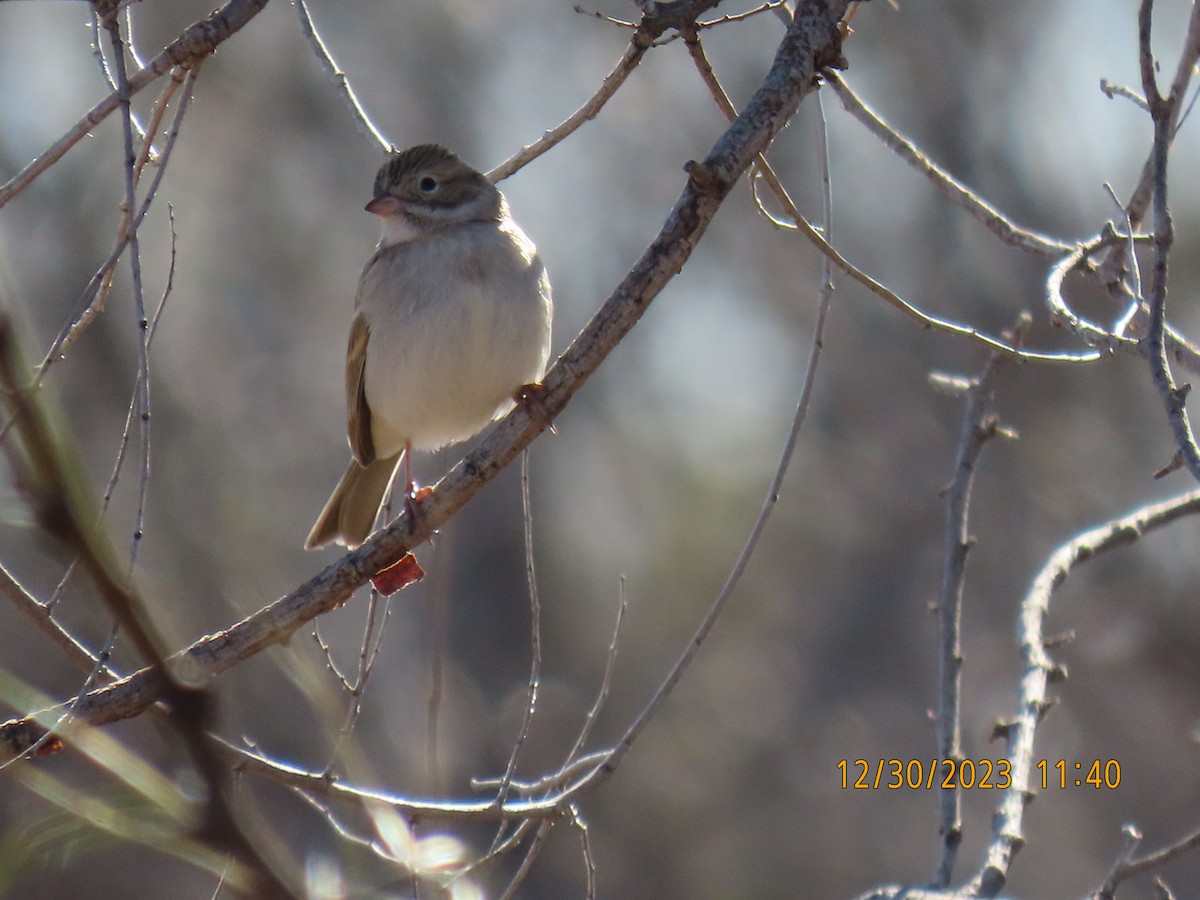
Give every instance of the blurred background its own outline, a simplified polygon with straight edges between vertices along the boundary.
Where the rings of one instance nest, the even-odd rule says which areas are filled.
[[[926,791],[843,791],[838,760],[934,757],[936,600],[944,549],[944,488],[952,474],[963,404],[929,387],[929,373],[977,374],[985,356],[975,345],[921,329],[856,286],[842,281],[835,296],[812,408],[772,523],[737,593],[688,674],[609,783],[584,801],[602,898],[847,897],[880,883],[925,883],[938,857],[937,796]],[[173,285],[151,349],[152,471],[135,576],[160,625],[180,648],[269,604],[338,557],[302,551],[305,534],[345,464],[342,363],[356,277],[376,241],[376,221],[363,211],[382,153],[355,125],[286,3],[273,3],[205,63],[156,204],[140,233],[148,303],[161,298],[176,232]],[[794,411],[814,320],[820,261],[811,247],[759,217],[744,186],[731,196],[682,273],[531,452],[533,527],[543,619],[544,693],[520,771],[541,774],[568,751],[597,690],[622,589],[629,605],[610,697],[590,744],[615,741],[670,668],[726,577],[761,503]],[[1094,233],[1116,212],[1103,184],[1127,198],[1150,147],[1150,119],[1129,102],[1101,94],[1101,77],[1139,90],[1134,0],[907,0],[863,5],[846,48],[849,81],[867,102],[947,169],[1022,224],[1070,241]],[[1120,761],[1121,787],[1040,792],[1006,894],[1029,898],[1082,897],[1104,880],[1129,821],[1155,849],[1199,826],[1200,524],[1185,522],[1081,568],[1054,597],[1049,630],[1076,632],[1054,655],[1071,672],[1038,736],[1038,758]],[[1002,756],[991,727],[1016,710],[1018,602],[1050,551],[1077,532],[1194,486],[1186,472],[1151,480],[1174,447],[1144,361],[1119,356],[1086,366],[1008,365],[996,380],[999,414],[1021,437],[987,447],[975,488],[964,622],[964,751],[974,759]],[[420,796],[471,797],[469,778],[502,773],[520,720],[530,656],[519,480],[514,466],[419,553],[429,578],[394,598],[354,739],[358,782]],[[497,164],[583,104],[621,55],[630,33],[554,1],[312,3],[316,23],[374,121],[395,145],[445,142],[482,170]],[[550,270],[556,299],[555,354],[570,343],[659,229],[684,184],[683,164],[703,157],[725,126],[679,41],[654,49],[598,118],[501,185]],[[881,146],[826,93],[838,248],[852,261],[927,311],[997,333],[1031,310],[1035,348],[1077,348],[1069,333],[1049,328],[1042,295],[1047,262],[1004,246]],[[32,360],[40,359],[113,244],[124,186],[116,115],[0,211],[0,292]],[[101,838],[12,781],[0,794],[0,886],[8,897],[209,897],[213,876],[147,848]],[[10,178],[105,96],[84,3],[0,3],[0,181]],[[327,765],[349,702],[308,630],[217,680],[222,734],[308,768]],[[105,311],[49,377],[99,497],[112,470],[136,374],[136,327],[126,263]],[[280,787],[246,777],[241,796],[297,860],[332,860],[361,891],[407,896],[408,882],[335,836],[321,815]],[[1196,336],[1200,145],[1189,120],[1170,157],[1176,243],[1171,262],[1171,317]],[[769,66],[784,26],[770,14],[704,32],[707,51],[736,104],[744,104]],[[71,696],[82,676],[7,605],[0,605],[2,667],[58,699]],[[37,536],[12,485],[3,493],[0,558],[31,590],[48,597],[67,561]],[[771,149],[772,161],[804,211],[819,216],[818,114],[811,98]],[[583,897],[586,875],[575,833],[556,828],[519,897]],[[147,58],[212,7],[210,0],[137,5],[135,43]],[[355,668],[367,610],[365,594],[316,624],[339,666]],[[98,647],[109,627],[88,584],[72,582],[57,609],[63,622]],[[998,795],[966,793],[960,878],[977,869]],[[172,739],[143,718],[107,730],[174,776],[181,760]],[[80,790],[117,800],[119,789],[93,766],[67,752],[37,765]],[[134,452],[105,521],[118,549],[131,545],[139,481]],[[1156,3],[1156,52],[1173,73],[1190,3]],[[1162,871],[1181,896],[1200,895],[1200,860],[1193,855]],[[417,458],[418,480],[432,484],[462,453],[461,447]],[[515,858],[476,876],[488,896],[504,889]],[[1080,307],[1103,322],[1118,312],[1077,290]],[[636,19],[632,3],[603,2],[594,9]],[[454,832],[479,854],[491,831]],[[1151,896],[1144,879],[1121,896]],[[159,87],[136,98],[144,115]]]

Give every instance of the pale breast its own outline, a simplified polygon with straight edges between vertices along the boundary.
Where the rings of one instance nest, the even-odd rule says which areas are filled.
[[[549,281],[531,243],[513,224],[473,223],[417,240],[384,248],[369,262],[360,282],[357,304],[370,326],[364,382],[377,457],[391,455],[409,441],[415,448],[432,449],[469,438],[511,407],[513,395],[520,386],[541,379],[549,354],[551,309]]]

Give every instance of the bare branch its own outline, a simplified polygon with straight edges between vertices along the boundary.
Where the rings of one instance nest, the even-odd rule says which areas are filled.
[[[571,749],[567,754],[564,766],[568,766],[575,761],[585,745],[607,699],[611,684],[624,617],[628,607],[623,578],[622,578],[619,593],[618,609],[612,636],[609,643],[604,670],[596,696],[590,709]]]
[[[18,610],[56,645],[74,665],[86,672],[91,670],[98,660],[96,655],[82,642],[63,627],[54,617],[51,609],[26,590],[4,566],[0,563],[0,594],[10,600]]]
[[[1048,272],[1045,291],[1047,302],[1055,322],[1066,325],[1091,345],[1101,347],[1107,350],[1120,349],[1136,353],[1142,353],[1140,342],[1104,327],[1076,313],[1067,303],[1063,294],[1063,284],[1068,274],[1084,266],[1092,248],[1087,245],[1081,245],[1053,265]]]
[[[907,301],[893,291],[846,260],[821,231],[813,227],[799,211],[767,160],[761,153],[755,162],[754,174],[768,184],[794,225],[790,225],[771,216],[759,205],[772,221],[781,227],[794,227],[843,273],[925,328],[934,329],[972,340],[1004,355],[1038,362],[1091,362],[1100,357],[1094,350],[1075,353],[1034,352],[1016,348],[973,327],[930,315]],[[718,106],[731,122],[736,115],[736,110],[717,78],[694,31],[685,29],[682,33],[694,62]]]
[[[1178,116],[1179,106],[1200,57],[1200,7],[1193,4],[1184,43],[1172,81],[1172,86],[1167,98],[1174,109],[1174,116]],[[1146,161],[1137,185],[1126,208],[1129,219],[1138,227],[1143,222],[1153,194],[1155,175],[1154,149]],[[1143,62],[1141,69],[1144,90],[1147,74]],[[1177,120],[1172,125],[1170,139],[1173,139]]]
[[[177,106],[170,130],[153,177],[141,205],[132,217],[125,211],[115,245],[109,256],[89,281],[76,305],[77,312],[63,327],[52,343],[42,361],[35,384],[43,377],[48,367],[64,353],[79,337],[103,307],[114,268],[137,229],[149,211],[165,173],[191,99],[199,69],[199,64],[187,72],[185,90]],[[172,73],[172,79],[184,72],[180,69]],[[136,387],[140,390],[140,382]]]
[[[740,13],[724,15],[716,19],[696,22],[696,29],[709,29],[730,23],[744,21],[765,12],[786,10],[787,0],[769,0],[757,7]]]
[[[150,374],[148,353],[149,321],[146,311],[142,280],[140,246],[138,235],[140,218],[127,229],[134,305],[138,367],[137,385],[141,456],[140,478],[128,570],[132,575],[140,542],[143,535],[144,512],[150,473]],[[124,207],[128,218],[136,205],[137,159],[134,149],[134,128],[125,58],[125,48],[118,16],[109,16],[101,21],[101,26],[108,30],[113,48],[115,70],[120,106],[124,155],[125,194]]]
[[[919,150],[912,141],[902,135],[885,122],[860,99],[840,75],[830,75],[829,84],[841,100],[845,109],[863,124],[890,149],[928,179],[940,193],[969,213],[1004,243],[1043,256],[1054,256],[1074,248],[1072,244],[1018,226],[1002,213],[958,181]]]
[[[265,7],[268,0],[230,0],[206,19],[192,25],[142,69],[129,78],[129,95],[135,94],[176,66],[190,68],[213,53],[219,45],[239,30]],[[97,104],[67,133],[0,188],[0,209],[119,107],[120,93],[114,92]]]
[[[1147,506],[1077,536],[1055,550],[1035,578],[1021,605],[1019,640],[1024,666],[1015,718],[1000,728],[1006,739],[1011,781],[994,819],[993,836],[986,853],[985,863],[972,885],[986,896],[995,896],[1003,886],[1013,857],[1023,842],[1022,827],[1024,809],[1032,797],[1032,777],[1036,729],[1049,705],[1047,685],[1060,671],[1050,660],[1046,650],[1043,625],[1051,597],[1078,565],[1110,550],[1133,543],[1145,535],[1185,516],[1200,513],[1200,490],[1165,502]]]
[[[1173,92],[1166,98],[1158,93],[1151,41],[1153,1],[1142,0],[1139,9],[1139,57],[1144,91],[1154,125],[1152,161],[1153,185],[1154,261],[1150,275],[1148,304],[1150,319],[1146,338],[1152,378],[1162,400],[1179,452],[1194,477],[1200,481],[1200,453],[1189,420],[1185,404],[1189,386],[1177,387],[1170,370],[1164,328],[1169,254],[1174,240],[1174,228],[1168,205],[1167,163],[1180,97]]]
[[[487,177],[494,182],[502,181],[570,135],[582,125],[596,117],[607,102],[622,85],[653,43],[653,37],[639,29],[634,35],[617,64],[605,77],[596,93],[582,106],[557,126],[545,132],[540,139],[523,147],[515,154],[487,173]]]
[[[338,91],[349,107],[358,129],[373,138],[385,153],[394,148],[394,144],[388,140],[374,124],[364,110],[345,73],[335,61],[317,30],[307,6],[306,0],[293,0],[303,33],[313,46],[316,55],[323,68],[334,77]]]
[[[1096,895],[1096,900],[1113,900],[1117,886],[1123,881],[1154,870],[1200,847],[1200,830],[1196,830],[1165,848],[1137,859],[1131,858],[1140,841],[1141,835],[1137,834],[1138,840],[1128,839],[1123,845],[1123,851],[1113,869]]]
[[[597,895],[596,874],[596,866],[592,851],[588,825],[577,808],[573,803],[570,807],[571,823],[580,835],[581,851],[585,867],[586,877],[586,900],[596,900]]]
[[[512,900],[517,890],[527,877],[534,863],[544,848],[549,833],[554,824],[553,820],[545,820],[540,822],[529,847],[521,863],[504,892],[499,896],[499,900]]]
[[[969,529],[969,507],[975,473],[983,447],[1002,432],[994,411],[994,372],[1004,357],[993,354],[980,376],[966,384],[966,403],[960,435],[954,477],[947,492],[944,569],[937,604],[939,625],[936,759],[958,762],[963,759],[961,743],[961,670],[963,662],[961,643],[961,616],[967,557],[972,545]],[[941,852],[940,860],[932,882],[933,887],[944,888],[950,885],[962,835],[959,787],[955,784],[939,790]],[[1014,330],[1013,343],[1019,347],[1031,321],[1027,313]]]

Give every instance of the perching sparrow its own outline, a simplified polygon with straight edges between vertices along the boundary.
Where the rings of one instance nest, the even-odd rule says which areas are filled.
[[[410,454],[413,449],[435,449],[470,438],[509,409],[522,387],[540,381],[549,357],[552,311],[550,283],[535,247],[512,219],[507,202],[496,186],[442,146],[421,145],[392,156],[376,175],[374,196],[365,208],[381,218],[381,239],[359,278],[346,365],[348,436],[353,458],[306,540],[306,548],[317,548],[333,540],[352,549],[362,544],[370,532],[403,454],[407,498],[412,490]]]

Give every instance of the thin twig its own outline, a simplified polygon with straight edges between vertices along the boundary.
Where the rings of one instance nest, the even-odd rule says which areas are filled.
[[[967,557],[972,545],[969,528],[969,507],[976,469],[984,446],[1001,432],[994,410],[994,372],[1004,357],[992,354],[980,375],[968,384],[954,475],[947,493],[944,569],[937,602],[939,629],[938,664],[938,706],[936,720],[936,759],[958,763],[963,757],[961,742],[961,672],[963,661],[961,642],[961,621]],[[950,886],[962,837],[961,798],[955,778],[954,783],[939,790],[941,853],[931,885],[934,889]],[[1019,346],[1031,320],[1026,314],[1014,330],[1014,342]]]
[[[322,66],[335,80],[339,92],[349,107],[353,118],[359,130],[370,136],[386,153],[394,148],[393,143],[388,140],[371,120],[362,106],[345,73],[333,58],[327,46],[317,30],[307,6],[306,0],[293,0],[300,22],[303,33],[312,45],[318,59]]]
[[[1091,345],[1106,350],[1123,349],[1130,352],[1141,353],[1140,343],[1135,339],[1115,332],[1076,313],[1066,301],[1063,292],[1063,284],[1068,274],[1083,267],[1094,248],[1087,245],[1081,245],[1051,266],[1048,272],[1045,285],[1046,300],[1055,322],[1065,325]]]
[[[586,882],[586,900],[596,900],[597,894],[597,870],[591,844],[588,825],[575,804],[569,806],[571,823],[580,835],[581,852],[585,866]]]
[[[144,515],[150,475],[150,419],[151,415],[149,354],[148,350],[149,320],[146,311],[142,280],[140,249],[137,223],[128,229],[129,253],[134,305],[138,367],[137,385],[140,428],[141,463],[139,485],[129,557],[129,571],[131,576],[135,566],[138,548],[143,537]],[[101,25],[107,28],[113,48],[115,70],[119,97],[124,151],[125,215],[131,215],[136,203],[136,165],[129,84],[126,70],[124,41],[120,29],[120,20],[115,16],[111,16]]]
[[[61,650],[73,664],[85,671],[90,671],[97,661],[97,656],[86,645],[67,630],[53,615],[52,610],[24,588],[10,572],[0,562],[0,594],[12,602],[14,606]]]
[[[139,224],[145,213],[135,220],[131,208],[123,202],[117,234],[116,247],[98,273],[100,281],[93,280],[76,307],[77,311],[63,327],[53,343],[48,358],[56,358],[65,352],[104,308],[113,284],[117,260],[129,242],[131,222]],[[148,212],[150,201],[155,195],[163,174],[163,169],[182,122],[182,111],[186,110],[194,84],[192,80],[199,69],[198,64],[194,69],[186,71],[180,68],[173,70],[153,109],[151,123],[155,132],[172,97],[181,84],[188,80],[188,88],[176,111],[172,128],[164,148],[156,157],[159,167],[142,208]],[[134,182],[138,186],[145,165],[150,156],[154,130],[145,138],[134,169]]]
[[[713,28],[730,23],[744,21],[765,12],[776,11],[786,7],[787,0],[769,0],[756,8],[739,13],[724,15],[716,19],[697,22],[695,27],[701,30]]]
[[[1098,893],[1097,900],[1112,900],[1117,886],[1123,881],[1161,867],[1174,860],[1200,847],[1200,829],[1161,849],[1136,859],[1132,858],[1132,849],[1128,856],[1119,860]]]
[[[478,858],[459,868],[457,873],[459,877],[474,874],[487,868],[519,846],[532,831],[543,823],[546,817],[542,816],[534,817],[520,817],[512,828],[510,833],[503,836],[503,839],[496,843],[484,854]],[[502,835],[505,827],[501,826]],[[557,810],[553,815],[557,816]]]
[[[118,82],[104,52],[103,43],[100,38],[100,16],[95,5],[91,8],[90,25],[92,36],[92,53],[110,91],[118,91]],[[140,139],[145,139],[154,133],[154,126],[143,126],[136,115],[131,114],[131,122]],[[132,13],[126,8],[126,21],[131,28],[132,22]],[[143,64],[136,57],[136,53],[131,51],[132,55],[140,68]]]
[[[1095,350],[1072,353],[1043,353],[1020,350],[973,327],[930,315],[902,298],[896,293],[849,262],[832,245],[819,229],[813,227],[799,211],[766,159],[761,153],[755,161],[755,173],[765,181],[792,221],[788,223],[772,218],[779,225],[796,229],[843,273],[925,328],[934,329],[970,339],[1002,354],[1031,361],[1076,363],[1093,361],[1100,356]],[[737,113],[707,59],[697,35],[685,29],[682,33],[696,67],[719,107],[731,122]]]
[[[532,841],[521,863],[504,892],[500,894],[498,900],[512,900],[519,886],[524,882],[545,845],[549,833],[553,826],[553,820],[544,820],[539,825]]]
[[[586,9],[580,4],[573,5],[573,11],[578,14],[588,16],[622,28],[636,29],[637,23],[616,18],[602,13],[597,10]]]
[[[777,466],[757,517],[723,586],[683,652],[644,708],[628,727],[606,764],[610,770],[616,768],[639,734],[649,722],[687,670],[732,596],[757,546],[758,542],[775,507],[803,425],[806,421],[823,344],[824,330],[833,292],[832,271],[827,257],[822,268],[822,278],[817,314],[809,356],[794,416]],[[830,210],[829,186],[826,180],[826,208]],[[824,130],[820,131],[820,139],[825,140]],[[831,225],[828,221],[825,226],[827,233]]]
[[[140,392],[140,372],[126,411],[126,416],[113,467],[100,503],[99,518],[101,521],[107,513],[118,483],[131,437],[134,419]],[[147,349],[152,345],[154,335],[173,288],[173,282],[176,264],[176,235],[173,209],[168,203],[168,218],[170,234],[169,264],[164,289],[146,335]],[[55,587],[52,596],[47,602],[48,607],[56,604],[63,594],[75,571],[78,559],[72,561]],[[174,142],[172,137],[161,157],[165,165]],[[172,135],[177,134],[183,108],[177,110],[176,123],[172,130]]]
[[[595,118],[628,77],[652,44],[652,37],[638,28],[615,67],[606,75],[597,91],[583,105],[557,126],[545,132],[540,139],[523,147],[519,151],[487,173],[487,177],[494,182],[502,181],[570,135],[582,125]]]
[[[1143,837],[1142,831],[1130,824],[1126,824],[1122,829],[1122,837],[1121,846],[1104,883],[1093,900],[1112,900],[1118,880],[1116,873],[1131,860]]]
[[[502,805],[507,797],[517,766],[521,750],[526,742],[536,712],[542,664],[541,629],[541,606],[537,582],[533,543],[532,511],[529,480],[529,449],[525,448],[521,455],[520,478],[523,518],[524,558],[530,606],[530,647],[531,655],[530,670],[521,722],[495,800],[496,805]],[[497,834],[493,847],[500,838]]]
[[[135,215],[128,219],[128,225],[119,231],[117,240],[109,256],[93,275],[76,304],[75,311],[52,342],[39,367],[35,384],[39,384],[49,366],[63,355],[92,321],[102,305],[103,293],[113,270],[137,229],[147,215],[156,196],[191,99],[199,69],[198,65],[187,72],[184,91],[180,99],[159,162],[142,203]]]
[[[1115,243],[1153,239],[1149,236],[1122,235],[1111,232],[1106,232],[1080,244],[1075,250],[1058,261],[1048,271],[1045,289],[1045,297],[1055,323],[1067,326],[1090,344],[1101,349],[1106,353],[1117,350],[1141,356],[1148,355],[1148,346],[1128,332],[1137,331],[1129,320],[1138,310],[1127,310],[1110,330],[1076,313],[1066,301],[1063,292],[1063,284],[1067,275],[1075,271],[1088,271],[1089,259],[1098,251]],[[1194,374],[1200,374],[1200,351],[1168,323],[1164,321],[1164,343],[1170,358]],[[1140,303],[1129,287],[1122,282],[1121,288],[1130,292],[1132,306]]]
[[[1120,97],[1128,100],[1143,111],[1149,112],[1145,99],[1127,86],[1110,82],[1102,77],[1100,84],[1101,91],[1110,99]]]
[[[1168,99],[1173,109],[1169,143],[1178,129],[1180,105],[1200,56],[1200,4],[1193,4],[1184,43],[1177,65]],[[1125,217],[1135,229],[1142,225],[1153,196],[1157,151],[1153,145],[1151,152],[1144,164],[1138,181],[1125,208]],[[1115,246],[1100,268],[1098,273],[1103,283],[1110,284],[1119,283],[1127,262],[1127,249],[1122,246]],[[1146,82],[1143,66],[1143,89]],[[1148,96],[1142,102],[1149,103]]]
[[[518,823],[561,815],[568,804],[581,798],[600,784],[608,773],[605,767],[610,751],[601,751],[579,759],[560,772],[531,783],[514,779],[510,785],[521,797],[510,797],[498,808],[493,799],[452,800],[420,798],[351,784],[332,773],[307,770],[286,761],[269,757],[259,750],[233,745],[218,738],[213,739],[231,767],[238,771],[258,774],[276,783],[316,795],[328,796],[356,804],[375,803],[390,806],[414,819],[486,823],[505,821]],[[477,781],[478,786],[494,789],[500,782],[498,778]]]
[[[1181,101],[1187,89],[1200,57],[1200,6],[1193,4],[1185,36],[1185,41],[1178,60],[1167,99],[1173,108],[1170,140],[1174,138]],[[1134,190],[1126,210],[1129,218],[1136,226],[1141,226],[1153,196],[1155,174],[1154,149],[1145,163],[1138,183]],[[1144,92],[1146,90],[1146,69],[1144,64],[1141,69]],[[1151,82],[1155,81],[1151,72]],[[1144,99],[1149,103],[1149,95]],[[1139,31],[1141,30],[1139,15]]]
[[[615,624],[608,648],[604,670],[596,696],[572,747],[565,758],[564,767],[575,761],[585,745],[607,699],[610,689],[624,617],[628,606],[623,577],[620,582],[618,608]]]
[[[940,193],[965,210],[1006,244],[1043,256],[1052,257],[1073,249],[1072,244],[1021,227],[958,181],[919,150],[911,140],[897,132],[863,102],[840,75],[831,74],[827,81],[841,100],[845,109],[865,126],[890,149],[928,179]]]

